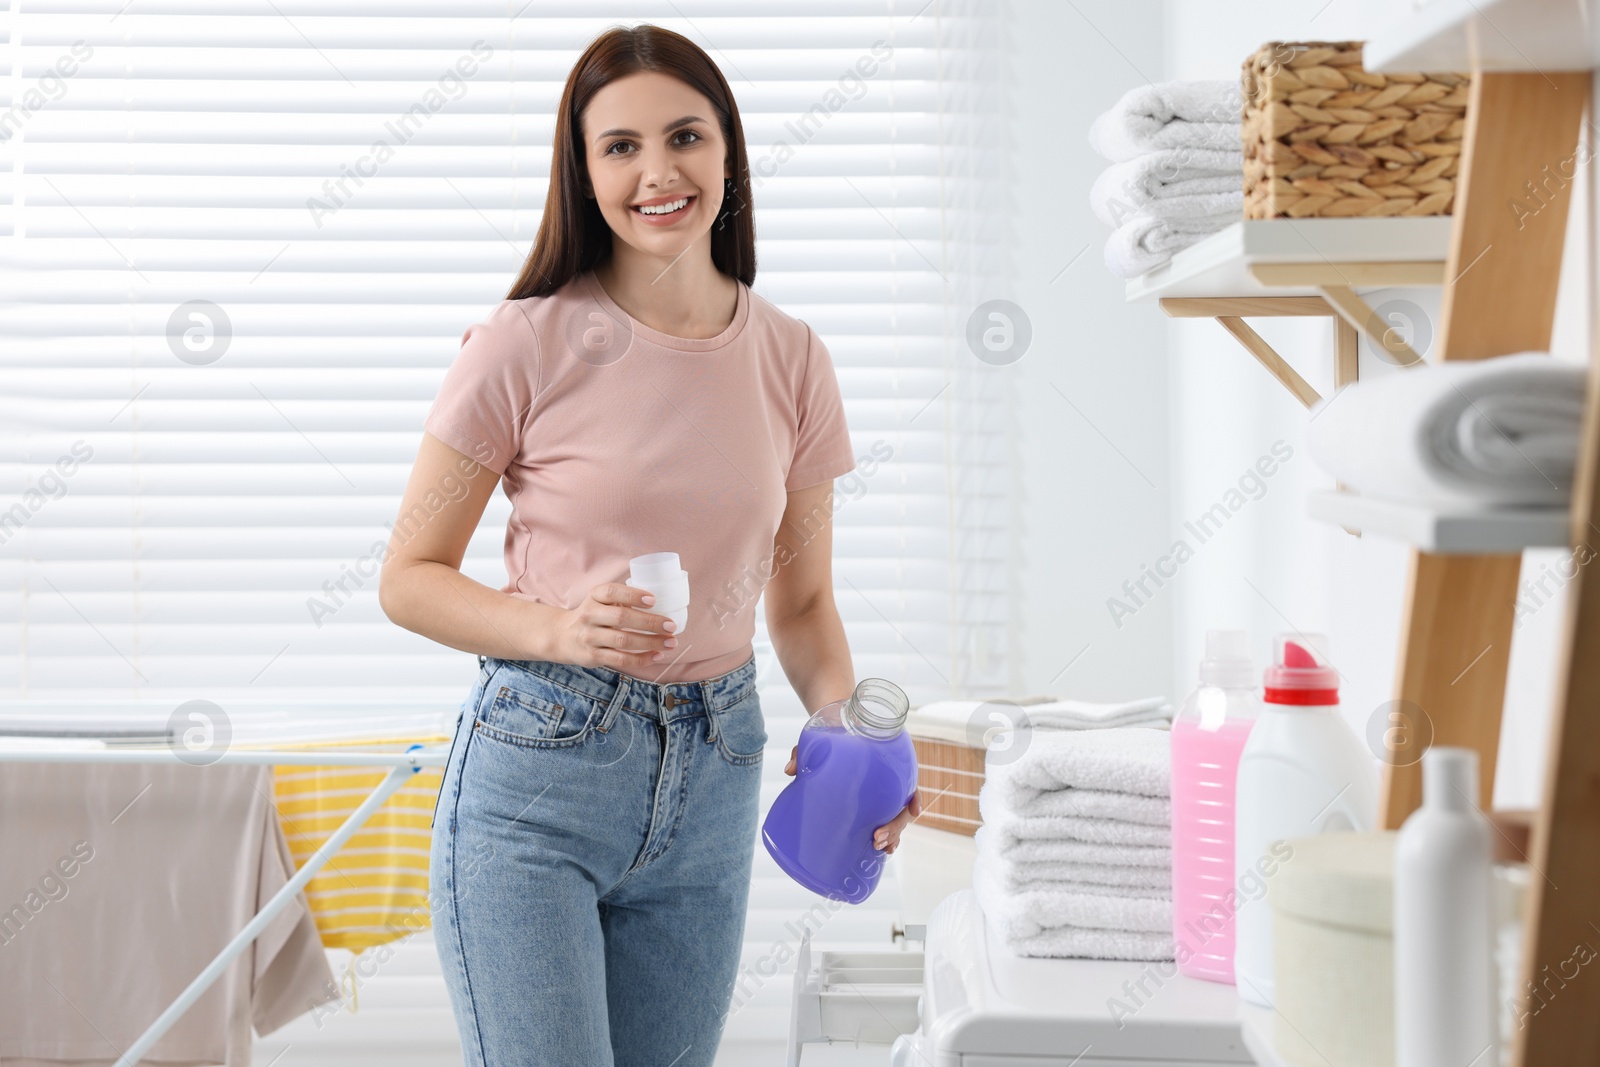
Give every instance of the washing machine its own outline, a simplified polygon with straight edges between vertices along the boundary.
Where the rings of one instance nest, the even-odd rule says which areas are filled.
[[[1242,1038],[1235,987],[1181,976],[1173,963],[1034,958],[1016,956],[991,934],[970,889],[963,889],[942,900],[929,916],[924,947],[924,982],[917,1008],[918,1029],[895,1040],[889,1058],[891,1067],[1197,1067],[1221,1064],[1255,1064]]]

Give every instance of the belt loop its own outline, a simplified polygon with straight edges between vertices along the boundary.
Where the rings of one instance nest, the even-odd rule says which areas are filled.
[[[707,724],[707,743],[715,742],[718,732],[717,710],[714,706],[711,699],[712,693],[711,686],[707,680],[700,680],[698,683],[705,709]]]
[[[600,733],[608,733],[618,713],[623,706],[626,695],[627,679],[621,672],[617,672],[617,679],[609,705],[603,710],[595,729]]]

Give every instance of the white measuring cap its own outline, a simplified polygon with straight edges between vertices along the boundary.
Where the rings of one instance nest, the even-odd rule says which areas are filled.
[[[670,617],[675,624],[674,635],[681,634],[685,629],[690,598],[688,575],[681,567],[679,554],[674,552],[656,552],[635,557],[630,560],[630,577],[627,584],[650,592],[655,598],[655,603],[645,610]]]

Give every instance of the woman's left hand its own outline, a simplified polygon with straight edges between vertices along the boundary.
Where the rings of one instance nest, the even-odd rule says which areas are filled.
[[[898,845],[902,829],[920,815],[922,811],[919,791],[913,793],[910,803],[889,823],[876,829],[874,836],[874,847],[891,855]],[[792,751],[790,758],[784,769],[785,774],[792,776],[797,774],[797,764],[798,744]]]
[[[874,843],[875,847],[892,855],[898,845],[902,829],[921,814],[920,791],[914,793],[909,804],[889,823],[875,830]]]

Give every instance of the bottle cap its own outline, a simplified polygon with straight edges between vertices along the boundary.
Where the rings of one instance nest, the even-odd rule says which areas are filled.
[[[1427,806],[1464,810],[1477,807],[1479,798],[1478,753],[1471,748],[1448,746],[1435,746],[1424,751],[1422,758],[1424,801]]]
[[[630,560],[630,578],[626,584],[650,591],[657,600],[649,609],[658,614],[669,615],[688,606],[689,600],[688,574],[681,568],[678,552],[656,552],[635,557]]]
[[[1338,703],[1338,672],[1328,663],[1326,637],[1320,633],[1279,633],[1275,639],[1274,664],[1265,671],[1264,699],[1270,703],[1300,705],[1329,705]]]
[[[1204,685],[1226,688],[1252,688],[1255,680],[1255,670],[1249,654],[1248,636],[1243,630],[1226,630],[1214,629],[1207,631],[1205,657],[1199,665],[1199,682]]]

